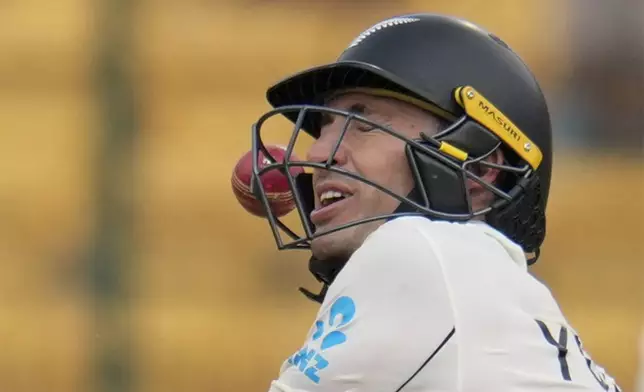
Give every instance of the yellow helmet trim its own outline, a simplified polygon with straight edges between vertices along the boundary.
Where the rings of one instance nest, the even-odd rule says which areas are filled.
[[[470,86],[458,87],[454,92],[456,101],[465,111],[467,115],[475,120],[499,137],[502,141],[514,151],[534,169],[538,168],[543,158],[542,150],[532,141],[506,116],[480,93]]]

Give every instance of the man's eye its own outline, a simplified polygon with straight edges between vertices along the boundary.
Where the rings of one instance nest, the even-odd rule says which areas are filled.
[[[356,128],[360,131],[363,132],[368,132],[373,130],[377,128],[373,126],[368,124],[358,124]]]

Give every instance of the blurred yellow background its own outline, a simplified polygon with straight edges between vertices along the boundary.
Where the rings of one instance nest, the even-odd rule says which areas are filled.
[[[303,68],[333,60],[356,35],[384,17],[407,12],[441,12],[468,18],[503,37],[535,71],[551,102],[556,138],[555,170],[548,214],[548,235],[541,260],[532,271],[551,288],[593,357],[629,392],[635,389],[639,336],[644,320],[644,254],[644,180],[640,83],[634,83],[644,65],[636,52],[644,43],[644,36],[628,39],[638,1],[623,0],[620,11],[610,11],[598,0],[493,1],[459,0],[373,1],[147,0],[24,0],[0,2],[0,392],[168,391],[263,391],[277,374],[280,364],[301,344],[317,309],[296,292],[298,286],[316,287],[306,268],[307,254],[276,251],[267,223],[244,212],[230,191],[230,173],[237,159],[250,148],[250,125],[268,108],[263,95],[269,84]]]

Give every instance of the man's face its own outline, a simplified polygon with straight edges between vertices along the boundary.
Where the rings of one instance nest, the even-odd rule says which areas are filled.
[[[337,167],[359,175],[401,196],[406,196],[413,187],[411,172],[404,152],[405,142],[379,129],[372,129],[368,124],[352,121],[334,158]],[[399,201],[374,187],[346,176],[324,170],[314,170],[313,183],[315,198],[315,208],[311,216],[312,223],[316,226],[316,232],[325,231],[356,220],[392,213],[400,205]],[[438,121],[422,110],[404,102],[358,93],[348,93],[337,97],[327,103],[328,107],[357,113],[377,123],[385,125],[407,138],[418,138],[421,131],[429,135],[437,133]],[[314,239],[312,243],[313,254],[320,259],[331,257],[348,257],[359,247],[367,236],[382,224],[382,220],[356,226]],[[329,115],[323,118],[320,136],[311,147],[307,155],[307,160],[318,162],[327,161],[340,136],[346,117]]]

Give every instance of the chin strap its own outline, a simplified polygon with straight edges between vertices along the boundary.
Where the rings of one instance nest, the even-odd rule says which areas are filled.
[[[323,285],[318,295],[302,287],[299,288],[299,291],[307,297],[308,299],[320,304],[322,304],[328,290],[328,285],[324,284]]]
[[[305,295],[309,299],[322,304],[329,287],[348,260],[345,258],[331,258],[322,260],[312,256],[309,261],[309,270],[313,275],[317,281],[322,283],[323,285],[319,293],[316,294],[300,286],[299,291]]]

